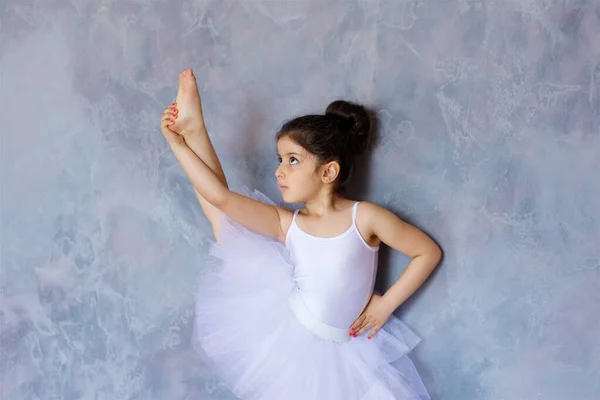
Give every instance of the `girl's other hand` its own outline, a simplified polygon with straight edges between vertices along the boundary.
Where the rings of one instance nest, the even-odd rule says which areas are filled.
[[[349,335],[356,337],[361,335],[371,329],[368,339],[371,339],[381,328],[385,324],[392,314],[394,310],[391,307],[382,296],[374,293],[371,298],[365,309],[352,325],[349,331]]]
[[[184,139],[182,135],[170,129],[170,128],[175,122],[178,116],[178,110],[175,102],[167,107],[163,113],[161,120],[161,130],[168,143],[171,145],[176,145],[184,143]]]

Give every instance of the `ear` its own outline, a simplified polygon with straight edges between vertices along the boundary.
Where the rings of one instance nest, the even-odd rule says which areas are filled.
[[[332,161],[327,163],[326,163],[321,166],[321,180],[325,183],[329,184],[335,181],[339,175],[340,171],[340,164],[336,161]]]

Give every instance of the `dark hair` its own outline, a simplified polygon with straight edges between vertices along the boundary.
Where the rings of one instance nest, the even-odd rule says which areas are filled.
[[[287,136],[311,153],[317,156],[320,163],[336,161],[340,164],[339,184],[343,184],[350,176],[354,166],[355,158],[364,152],[368,146],[371,132],[371,118],[366,108],[361,105],[341,100],[337,100],[329,104],[324,115],[316,114],[304,115],[285,122],[277,134],[277,140]]]

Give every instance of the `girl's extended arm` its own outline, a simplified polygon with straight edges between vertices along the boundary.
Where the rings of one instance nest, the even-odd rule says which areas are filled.
[[[218,157],[210,139],[203,120],[199,126],[193,129],[189,129],[184,136],[185,142],[188,146],[215,174],[224,185],[228,187],[227,181]],[[212,225],[215,237],[218,241],[220,235],[222,212],[207,201],[201,196],[197,189],[193,189],[202,209]]]
[[[291,219],[291,212],[279,207],[269,205],[231,191],[223,182],[188,146],[184,140],[169,142],[170,146],[196,191],[207,201],[231,218],[249,229],[261,234],[275,238],[283,242],[285,240],[282,225],[282,220]]]

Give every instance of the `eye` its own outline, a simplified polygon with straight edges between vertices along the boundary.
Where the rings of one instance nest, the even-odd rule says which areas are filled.
[[[282,163],[282,159],[279,155],[277,158],[278,164],[281,164]]]
[[[296,164],[299,162],[296,158],[292,156],[291,158],[290,156],[290,163],[291,165]]]

